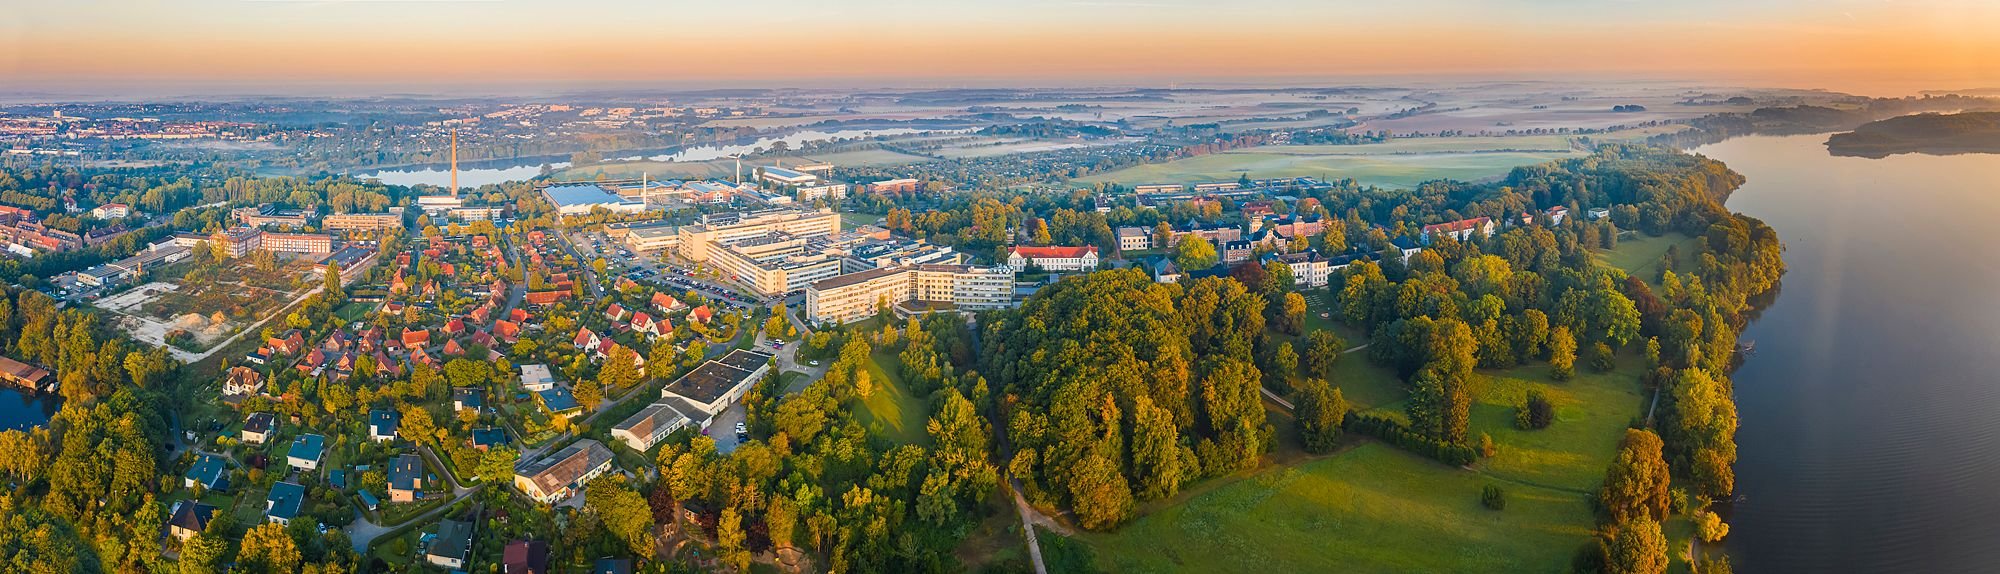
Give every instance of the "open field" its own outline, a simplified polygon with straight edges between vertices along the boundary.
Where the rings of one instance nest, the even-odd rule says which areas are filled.
[[[912,155],[890,150],[878,148],[815,154],[808,157],[812,159],[823,161],[839,166],[893,166],[930,161],[930,159],[920,156]],[[784,162],[788,165],[797,163],[788,157]]]
[[[857,413],[857,420],[871,431],[899,444],[925,444],[928,440],[925,428],[929,417],[924,397],[914,396],[899,376],[885,368],[884,364],[896,364],[897,358],[893,353],[877,351],[867,365],[867,372],[875,384],[874,392],[860,402],[863,408]]]
[[[1154,164],[1141,165],[1082,178],[1078,182],[1159,183],[1181,183],[1234,180],[1247,174],[1251,178],[1312,176],[1330,179],[1351,178],[1363,183],[1391,187],[1410,187],[1435,179],[1476,180],[1500,176],[1514,167],[1580,155],[1564,136],[1525,136],[1521,137],[1423,138],[1362,145],[1260,146]]]
[[[176,281],[158,281],[141,285],[124,292],[96,301],[94,306],[112,313],[122,329],[139,340],[160,346],[169,346],[166,335],[182,330],[192,337],[189,346],[205,349],[241,330],[244,326],[266,318],[298,294],[294,279],[310,271],[310,264],[293,260],[274,269],[264,270],[248,263],[196,273],[189,267],[171,268],[160,274],[164,277],[179,277]]]
[[[1681,256],[1675,267],[1684,271],[1692,268],[1695,251],[1695,238],[1681,233],[1670,233],[1657,237],[1635,233],[1621,237],[1613,249],[1599,251],[1596,256],[1600,262],[1625,271],[1629,275],[1637,276],[1657,289],[1659,285],[1660,264],[1669,248],[1678,245]]]
[[[1337,455],[1296,466],[1277,466],[1207,491],[1138,519],[1115,532],[1080,535],[1097,550],[1099,566],[1116,572],[1545,572],[1559,570],[1591,535],[1592,511],[1583,495],[1508,484],[1508,508],[1493,512],[1479,505],[1479,491],[1493,480],[1472,472],[1451,468],[1370,440]]]
[[[1480,371],[1474,378],[1470,436],[1488,432],[1500,447],[1496,456],[1477,463],[1480,470],[1496,477],[1557,488],[1589,492],[1597,488],[1615,454],[1624,429],[1635,420],[1642,418],[1650,393],[1644,391],[1638,381],[1638,358],[1629,353],[1620,356],[1621,369],[1601,374],[1580,366],[1571,381],[1556,382],[1548,379],[1549,366],[1539,362],[1499,371]],[[1557,408],[1557,422],[1544,430],[1518,430],[1513,423],[1517,406],[1523,402],[1529,389],[1540,389]]]
[[[839,214],[844,228],[851,228],[862,225],[872,225],[882,218],[882,216],[871,214],[847,212],[840,212]]]

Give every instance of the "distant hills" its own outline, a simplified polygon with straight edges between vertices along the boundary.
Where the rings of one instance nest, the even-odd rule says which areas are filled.
[[[1937,155],[1972,153],[2000,153],[2000,112],[1966,112],[1953,114],[1928,113],[1896,117],[1863,124],[1850,132],[1832,135],[1826,144],[1833,155],[1879,158],[1902,153],[1921,153]]]

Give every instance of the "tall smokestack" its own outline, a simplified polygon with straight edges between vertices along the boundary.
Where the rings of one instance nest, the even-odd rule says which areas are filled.
[[[458,142],[457,132],[455,128],[451,133],[450,156],[450,167],[451,171],[450,182],[450,189],[452,197],[457,197],[458,188],[457,144]]]

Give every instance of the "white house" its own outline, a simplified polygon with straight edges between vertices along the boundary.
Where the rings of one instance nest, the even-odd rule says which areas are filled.
[[[1018,246],[1010,249],[1008,259],[1008,265],[1017,270],[1026,269],[1030,263],[1045,270],[1054,271],[1089,271],[1097,268],[1099,261],[1096,246],[1067,247],[1063,246],[1037,247]]]

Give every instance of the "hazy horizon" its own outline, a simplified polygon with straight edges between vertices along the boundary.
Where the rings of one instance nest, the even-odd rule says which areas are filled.
[[[1777,0],[1749,5],[1718,0],[1659,3],[1571,0],[1413,0],[1389,6],[1337,1],[1250,0],[1219,7],[1188,0],[1080,0],[1041,2],[860,0],[836,4],[793,0],[659,4],[621,0],[192,0],[167,4],[131,0],[22,3],[0,27],[0,91],[88,96],[556,93],[599,90],[758,87],[1154,86],[1245,83],[1312,85],[1420,80],[1649,79],[1678,82],[1829,90],[1879,96],[2000,86],[2000,6],[1971,0]]]

